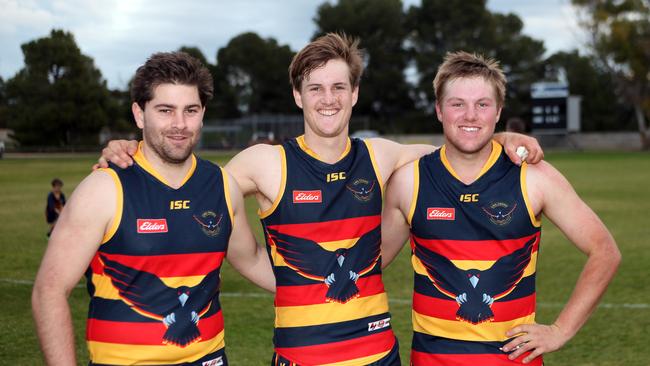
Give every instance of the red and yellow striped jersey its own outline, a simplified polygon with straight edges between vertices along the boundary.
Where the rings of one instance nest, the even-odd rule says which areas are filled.
[[[275,351],[284,358],[301,365],[367,365],[388,355],[396,341],[390,325],[390,314],[381,276],[380,255],[380,216],[382,204],[382,184],[374,165],[371,147],[360,140],[352,139],[340,160],[332,165],[319,160],[305,145],[302,136],[280,146],[283,158],[283,181],[281,191],[272,208],[265,212],[260,213],[276,277],[277,289],[275,300],[276,313],[274,339]]]
[[[511,362],[500,349],[507,341],[506,331],[520,324],[533,323],[535,319],[535,269],[541,231],[539,222],[528,206],[525,185],[526,164],[521,168],[513,164],[503,152],[501,145],[493,142],[491,155],[476,181],[469,185],[461,182],[446,159],[445,147],[422,158],[415,163],[414,196],[410,213],[412,260],[414,271],[414,291],[412,316],[414,332],[412,351],[412,365],[497,365],[521,363],[522,357]],[[541,364],[541,356],[532,363]]]
[[[114,166],[106,170],[114,179],[118,192],[118,204],[113,226],[109,230],[86,272],[90,301],[86,337],[92,365],[112,364],[167,365],[184,364],[190,362],[222,362],[225,366],[223,320],[219,299],[220,270],[231,232],[233,215],[230,203],[226,176],[218,166],[192,156],[193,165],[181,187],[173,190],[138,151],[135,157],[135,164],[125,170]]]

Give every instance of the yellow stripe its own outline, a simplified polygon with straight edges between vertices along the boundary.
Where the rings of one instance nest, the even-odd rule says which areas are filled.
[[[133,160],[139,164],[142,168],[161,182],[170,187],[172,187],[153,167],[149,162],[144,155],[143,150],[143,140],[139,144],[138,149],[136,153],[133,157]],[[181,181],[180,186],[184,185],[194,173],[197,163],[196,158],[192,153],[191,157],[191,166],[183,180]]]
[[[111,225],[105,233],[101,242],[103,244],[110,240],[116,232],[120,224],[122,216],[123,206],[123,188],[120,180],[116,172],[112,169],[107,168],[103,168],[99,170],[106,172],[112,177],[115,184],[116,190],[116,210],[113,217]]]
[[[373,151],[372,144],[367,140],[362,140],[368,149],[373,169],[379,181],[380,187],[382,193],[382,197],[383,197],[384,191],[384,182],[377,164],[375,158],[374,149]]]
[[[281,157],[281,182],[278,194],[274,201],[272,206],[267,210],[262,212],[261,209],[258,209],[258,216],[262,219],[266,218],[273,213],[281,201],[284,194],[285,189],[286,185],[286,171],[287,173],[286,164],[286,157],[284,148],[279,144],[278,147]]]
[[[475,325],[470,323],[452,320],[441,319],[427,316],[412,311],[412,318],[414,331],[446,338],[453,339],[471,341],[503,341],[507,339],[506,332],[516,326],[523,324],[531,324],[535,322],[535,313],[509,321],[501,322],[487,322]]]
[[[202,355],[206,355],[217,351],[225,346],[223,330],[217,336],[212,339],[191,344],[183,348],[171,345],[126,345],[92,341],[88,341],[87,344],[91,359],[93,363],[127,365],[176,364],[194,361]]]
[[[492,147],[491,154],[474,181],[479,179],[483,175],[495,164],[498,159],[500,155],[502,150],[502,146],[498,143],[493,140],[491,141]],[[455,171],[449,162],[446,156],[446,145],[443,145],[440,152],[441,160],[443,164],[449,172],[453,176],[458,180],[461,181],[460,177]]]
[[[410,227],[412,224],[412,220],[416,206],[419,192],[419,184],[420,180],[419,173],[419,167],[420,158],[414,161],[413,170],[414,168],[413,175],[413,191],[409,211],[407,219]]]
[[[384,313],[388,311],[388,303],[386,293],[382,293],[376,295],[353,299],[345,304],[335,303],[330,303],[300,306],[276,307],[276,314],[275,327],[294,327],[318,325],[354,320],[370,316]]]
[[[230,221],[234,226],[234,215],[231,201],[231,197],[229,187],[228,175],[226,171],[221,167],[219,167],[221,171],[223,179],[224,190],[224,194],[228,211],[229,213]]]
[[[95,287],[95,291],[94,296],[112,300],[121,300],[118,291],[112,283],[110,277],[103,275],[93,274],[92,278],[92,282]],[[171,288],[177,288],[184,285],[184,286],[193,287],[199,284],[205,276],[201,274],[201,276],[171,277],[160,277],[160,280],[167,286]]]
[[[524,161],[521,166],[520,177],[521,189],[524,200],[530,219],[532,225],[536,227],[541,227],[541,219],[538,217],[536,217],[529,199],[527,187],[527,179],[526,181],[528,164]]]
[[[353,247],[358,240],[358,238],[354,238],[350,239],[347,239],[335,241],[323,242],[318,243],[322,248],[331,252],[333,252],[337,250],[342,248],[347,249]]]
[[[475,269],[483,271],[493,266],[496,261],[484,261],[462,260],[450,260],[454,265],[461,270],[466,270]],[[537,251],[532,253],[530,261],[525,270],[523,276],[524,277],[534,274],[536,269],[537,255]],[[422,263],[419,258],[412,254],[412,264],[415,272],[421,275],[427,275],[426,269]]]
[[[304,135],[302,135],[298,137],[297,136],[296,140],[300,148],[306,153],[312,157],[318,160],[322,161],[322,160],[318,155],[318,154],[308,147],[304,139]],[[351,142],[349,138],[348,137],[346,144],[346,146],[344,150],[337,160],[337,162],[339,161],[348,154],[351,149]]]
[[[391,352],[390,350],[388,351],[373,355],[355,359],[332,363],[326,364],[321,365],[323,366],[350,366],[367,365],[377,361],[383,358]]]

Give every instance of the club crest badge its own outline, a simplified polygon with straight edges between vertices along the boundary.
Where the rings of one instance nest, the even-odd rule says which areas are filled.
[[[493,224],[501,226],[509,224],[512,219],[513,214],[517,207],[517,203],[510,205],[506,203],[502,202],[493,202],[486,207],[482,207],[482,209],[486,214],[488,218]]]
[[[346,187],[353,195],[357,200],[363,202],[367,202],[371,200],[374,195],[375,188],[377,184],[376,179],[371,182],[365,179],[361,178],[360,179],[356,179],[350,184],[346,185]]]
[[[220,226],[223,216],[223,214],[218,215],[211,211],[204,211],[200,216],[192,215],[196,222],[200,225],[202,230],[206,235],[210,237],[214,237],[219,234],[221,229]]]

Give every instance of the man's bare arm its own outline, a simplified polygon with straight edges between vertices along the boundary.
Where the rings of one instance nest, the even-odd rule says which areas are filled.
[[[579,197],[565,178],[555,169],[546,162],[528,168],[528,179],[529,193],[533,206],[542,211],[566,236],[579,250],[586,254],[588,258],[578,279],[572,295],[554,323],[550,326],[537,324],[522,325],[509,331],[507,336],[524,333],[503,347],[507,352],[524,343],[509,356],[512,360],[525,352],[532,351],[523,361],[528,362],[541,354],[557,350],[575,335],[595,309],[617,269],[621,259],[621,255],[613,238],[600,219]]]
[[[67,300],[68,296],[83,274],[100,244],[116,208],[116,189],[112,179],[106,172],[96,171],[81,182],[72,195],[61,215],[53,232],[36,278],[32,295],[32,308],[38,335],[47,365],[76,365],[74,336],[69,306]]]
[[[230,264],[245,277],[262,288],[271,292],[275,292],[275,279],[269,258],[264,247],[257,245],[255,238],[247,221],[244,204],[240,189],[232,177],[229,177],[229,186],[233,215],[233,226],[226,257]]]
[[[381,246],[382,260],[382,268],[384,268],[393,261],[403,247],[408,237],[409,232],[408,217],[410,208],[412,201],[413,183],[414,179],[413,175],[414,163],[411,163],[397,170],[387,184],[385,204],[382,213],[382,242]]]

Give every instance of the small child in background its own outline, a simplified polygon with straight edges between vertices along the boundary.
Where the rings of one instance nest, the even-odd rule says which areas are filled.
[[[51,183],[52,189],[47,198],[46,213],[46,220],[50,227],[47,233],[48,238],[50,236],[53,229],[66,201],[65,195],[62,191],[63,183],[59,178],[54,178]]]

